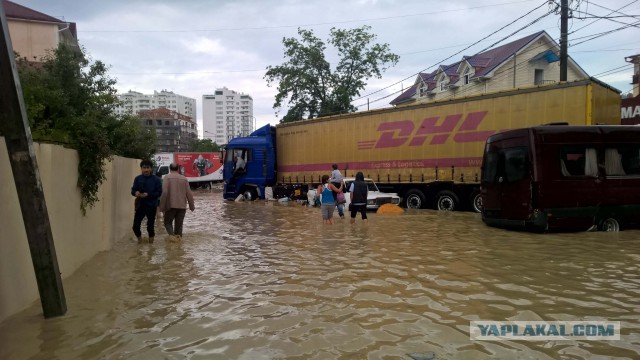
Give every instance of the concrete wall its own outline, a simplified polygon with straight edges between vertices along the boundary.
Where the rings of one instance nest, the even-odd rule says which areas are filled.
[[[133,197],[129,194],[134,177],[140,173],[139,160],[117,157],[106,165],[106,180],[101,186],[99,192],[100,201],[83,216],[80,207],[81,195],[76,185],[78,174],[78,156],[76,151],[59,146],[47,144],[34,144],[60,269],[63,279],[72,274],[80,265],[89,260],[98,252],[111,249],[115,242],[132,234],[131,228],[133,217]],[[4,138],[0,136],[0,317],[0,321],[32,305],[34,301],[40,301],[35,276],[15,185]]]

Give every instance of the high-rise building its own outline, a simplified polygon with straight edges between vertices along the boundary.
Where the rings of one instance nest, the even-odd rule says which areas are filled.
[[[170,91],[164,90],[159,92],[155,90],[153,94],[143,94],[139,92],[131,91],[117,96],[123,104],[115,109],[116,114],[138,114],[139,111],[161,108],[165,108],[186,116],[196,121],[196,100],[182,95],[176,94]]]
[[[210,139],[219,145],[225,144],[234,137],[247,136],[254,130],[253,101],[250,95],[236,92],[225,87],[214,90],[216,91],[211,95],[203,94],[203,134],[205,139]]]

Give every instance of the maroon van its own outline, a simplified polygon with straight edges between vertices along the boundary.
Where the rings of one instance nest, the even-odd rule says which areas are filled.
[[[599,229],[605,231],[618,231],[623,227],[640,225],[640,126],[570,126],[563,123],[512,130],[490,136],[486,142],[482,167],[481,191],[483,204],[482,219],[489,226],[524,229],[530,231]]]

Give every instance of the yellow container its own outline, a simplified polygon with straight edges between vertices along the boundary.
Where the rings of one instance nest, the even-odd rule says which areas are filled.
[[[594,79],[524,88],[482,95],[340,115],[276,125],[278,182],[318,183],[321,176],[331,173],[333,162],[338,164],[343,176],[354,176],[358,171],[380,183],[425,183],[440,181],[475,183],[479,181],[483,149],[487,137],[501,131],[556,122],[566,122],[572,125],[620,124],[620,96],[616,90]]]

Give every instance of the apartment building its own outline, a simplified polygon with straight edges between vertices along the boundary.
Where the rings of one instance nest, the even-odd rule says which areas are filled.
[[[141,111],[161,108],[165,108],[188,117],[192,119],[196,119],[196,100],[167,90],[156,91],[152,94],[144,94],[139,92],[133,91],[118,95],[119,100],[123,103],[115,109],[116,114],[137,114]]]
[[[214,94],[207,94],[203,95],[203,130],[205,139],[210,139],[219,145],[225,144],[234,137],[247,136],[253,131],[255,126],[253,112],[253,100],[250,95],[239,93],[224,87],[215,90]]]
[[[138,114],[141,124],[145,128],[156,132],[156,152],[180,152],[189,151],[192,142],[198,138],[197,124],[193,119],[189,117],[167,108],[162,107],[157,109],[143,110],[139,111]]]

